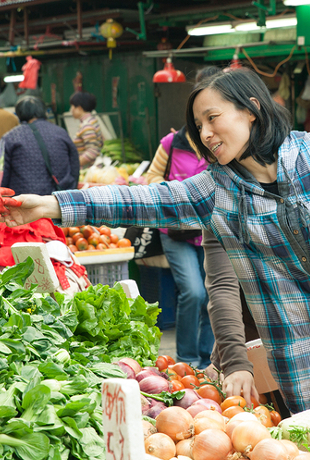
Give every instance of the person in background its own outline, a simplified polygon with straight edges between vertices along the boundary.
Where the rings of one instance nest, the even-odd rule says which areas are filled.
[[[210,357],[214,342],[214,338],[207,310],[208,296],[204,285],[205,273],[203,266],[204,253],[201,244],[201,231],[197,231],[198,235],[189,235],[193,231],[186,232],[181,242],[174,239],[180,237],[180,232],[173,234],[167,229],[160,229],[160,237],[163,248],[171,269],[172,274],[178,290],[176,314],[176,352],[178,361],[189,363],[200,368],[204,368],[210,364]],[[195,152],[190,145],[186,133],[186,129],[184,125],[180,131],[168,134],[161,141],[146,176],[148,183],[158,183],[168,180],[176,180],[181,181],[205,170],[208,164],[203,158],[198,158]]]
[[[100,154],[103,146],[103,138],[98,121],[91,113],[96,107],[96,99],[94,95],[87,92],[75,92],[70,98],[70,103],[71,107],[70,110],[74,118],[80,120],[80,125],[75,137],[74,142],[77,148],[79,155],[80,166],[84,168],[92,165]]]
[[[269,367],[289,410],[294,414],[310,408],[310,319],[309,306],[310,280],[309,244],[310,212],[309,179],[310,173],[310,135],[306,132],[291,131],[291,116],[288,110],[273,101],[266,86],[255,72],[241,68],[230,72],[218,72],[200,82],[190,94],[187,107],[187,127],[190,138],[199,152],[210,164],[207,170],[181,181],[170,181],[135,187],[111,185],[67,192],[55,192],[53,196],[23,195],[15,197],[22,203],[19,207],[8,206],[2,216],[8,226],[12,227],[45,217],[52,218],[64,227],[83,224],[116,226],[129,225],[181,229],[198,226],[212,231],[224,248],[241,285],[248,305],[267,354]]]
[[[47,121],[45,105],[41,99],[31,96],[26,96],[20,99],[15,108],[16,112],[21,124],[4,135],[0,142],[0,149],[4,154],[4,168],[1,186],[13,189],[16,194],[27,193],[34,193],[40,195],[50,194],[56,190],[65,190],[77,188],[79,175],[79,162],[78,153],[75,146],[66,131],[62,128]],[[49,171],[43,156],[42,150],[34,133],[38,133],[48,153],[52,174]]]
[[[6,109],[0,107],[0,140],[3,136],[3,135],[15,127],[19,125],[19,121],[17,117],[13,114],[7,110],[4,110]]]

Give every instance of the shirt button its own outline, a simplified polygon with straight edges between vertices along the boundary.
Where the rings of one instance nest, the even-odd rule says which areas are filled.
[[[302,259],[303,262],[306,262],[307,260],[307,258],[303,256]]]
[[[294,231],[293,229],[293,233],[296,235],[299,234],[299,231],[295,229]]]
[[[280,200],[280,203],[284,203],[284,199],[282,197]]]

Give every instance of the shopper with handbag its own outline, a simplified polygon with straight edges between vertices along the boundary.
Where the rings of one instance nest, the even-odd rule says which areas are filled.
[[[46,110],[44,102],[39,98],[31,96],[25,96],[17,103],[15,110],[21,124],[5,134],[1,140],[0,147],[4,157],[4,168],[1,186],[12,188],[17,194],[24,193],[34,193],[40,195],[50,194],[55,191],[72,189],[77,188],[80,168],[77,149],[67,133],[64,129],[46,120]]]
[[[207,310],[208,296],[204,283],[205,275],[203,264],[204,252],[201,246],[202,234],[201,229],[178,230],[165,228],[160,230],[160,237],[163,249],[170,266],[172,274],[178,290],[176,314],[176,344],[177,360],[203,368],[210,364],[210,357],[214,342],[214,338]],[[176,180],[182,181],[205,170],[208,164],[205,159],[198,157],[189,142],[185,126],[177,132],[169,134],[162,139],[146,176],[148,183]]]

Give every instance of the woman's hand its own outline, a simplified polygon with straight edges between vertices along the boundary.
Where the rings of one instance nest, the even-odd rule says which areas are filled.
[[[42,218],[54,218],[56,219],[61,217],[61,213],[58,201],[55,196],[48,196],[32,195],[20,195],[13,198],[23,203],[18,207],[7,205],[6,206],[7,211],[1,214],[2,218],[1,220],[5,222],[7,226],[14,227],[32,222]]]
[[[252,403],[251,402],[251,395],[259,402],[259,395],[254,383],[254,377],[250,372],[246,371],[237,371],[224,378],[223,386],[222,388],[228,398],[228,396],[240,395],[242,389],[243,391],[243,396],[245,399],[248,407],[251,407]]]
[[[219,375],[219,371],[216,370],[215,366],[211,363],[209,366],[204,369],[204,371],[208,377],[212,380],[217,380]],[[220,380],[222,383],[224,378],[222,372],[220,375]]]

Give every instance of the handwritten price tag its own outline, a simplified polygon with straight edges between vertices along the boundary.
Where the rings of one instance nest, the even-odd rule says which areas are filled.
[[[143,460],[146,458],[142,424],[142,415],[140,391],[137,380],[127,379],[106,379],[102,385],[102,397],[103,419],[104,437],[106,445],[106,460]]]

